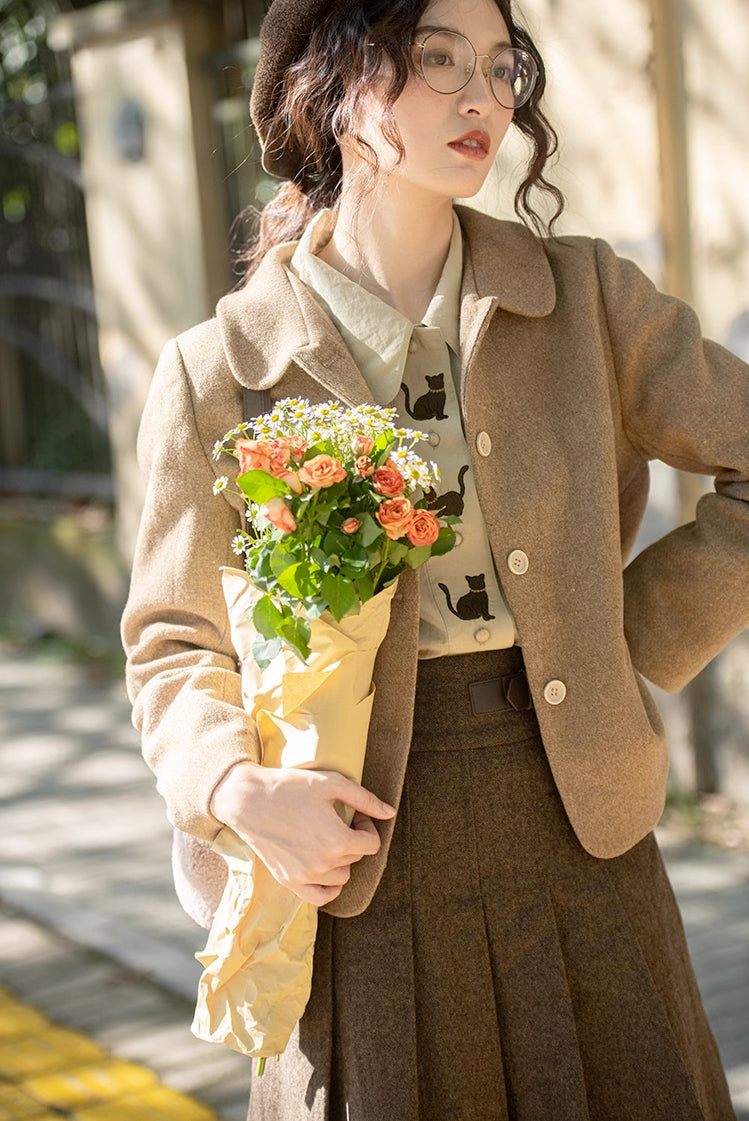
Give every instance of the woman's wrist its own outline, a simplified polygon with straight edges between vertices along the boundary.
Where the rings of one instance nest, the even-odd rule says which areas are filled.
[[[233,763],[216,786],[211,796],[209,807],[210,813],[223,824],[233,828],[242,820],[247,818],[247,811],[253,798],[262,791],[262,767],[250,760]]]

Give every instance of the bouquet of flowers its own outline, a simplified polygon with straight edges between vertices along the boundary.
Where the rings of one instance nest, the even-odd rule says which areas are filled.
[[[309,766],[339,772],[360,783],[374,692],[371,680],[375,657],[386,632],[398,575],[454,547],[453,516],[439,518],[427,509],[425,495],[440,477],[436,465],[424,462],[413,449],[425,434],[397,426],[396,410],[369,405],[350,408],[334,402],[318,405],[286,398],[270,412],[232,430],[214,446],[214,458],[230,453],[240,462],[236,482],[246,507],[248,526],[231,543],[246,569],[224,569],[222,578],[234,646],[241,661],[244,705],[257,724],[264,766]],[[228,882],[200,960],[204,967],[192,1031],[197,1035],[259,1058],[260,1072],[267,1056],[282,1052],[309,999],[317,910],[277,882],[251,850],[231,829],[223,828],[213,844],[229,867]],[[227,476],[214,483],[216,495],[230,486]]]

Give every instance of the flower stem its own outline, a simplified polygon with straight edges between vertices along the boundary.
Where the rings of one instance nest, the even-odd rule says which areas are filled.
[[[263,1075],[266,1063],[266,1057],[260,1057],[257,1061],[256,1075],[259,1077]]]
[[[385,542],[381,564],[374,582],[373,591],[373,595],[378,589],[378,584],[384,570],[388,557],[390,545],[390,539],[386,534]]]

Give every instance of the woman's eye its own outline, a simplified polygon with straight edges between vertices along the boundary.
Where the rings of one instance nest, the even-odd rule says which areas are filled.
[[[510,83],[512,75],[511,69],[507,66],[498,64],[493,67],[492,71],[492,75],[495,80],[505,83]]]
[[[453,60],[445,51],[429,51],[424,58],[424,64],[431,67],[441,67],[453,65]]]

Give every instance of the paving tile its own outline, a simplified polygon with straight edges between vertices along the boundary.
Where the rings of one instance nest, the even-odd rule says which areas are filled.
[[[115,1099],[120,1099],[153,1087],[158,1083],[154,1073],[142,1067],[106,1058],[96,1064],[79,1067],[26,1079],[22,1084],[22,1089],[37,1101],[60,1110],[72,1110]]]

